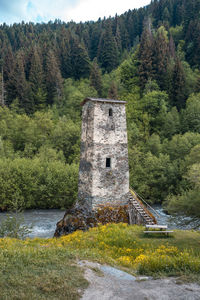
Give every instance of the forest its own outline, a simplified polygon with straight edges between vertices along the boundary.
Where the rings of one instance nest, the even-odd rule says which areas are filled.
[[[169,213],[182,214],[196,218],[200,217],[200,36],[200,0],[153,0],[149,6],[138,9],[130,10],[119,16],[101,19],[96,22],[87,22],[77,24],[73,22],[65,23],[59,20],[45,24],[24,23],[9,25],[0,25],[0,203],[1,211],[18,207],[25,209],[34,208],[67,208],[76,200],[77,194],[78,171],[80,144],[81,112],[80,104],[85,97],[100,97],[127,100],[127,116],[130,174],[130,185],[151,204],[161,203]]]

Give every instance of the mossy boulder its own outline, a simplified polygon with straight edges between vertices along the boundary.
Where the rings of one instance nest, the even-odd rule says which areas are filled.
[[[85,207],[77,206],[67,210],[64,215],[63,219],[58,222],[54,236],[55,238],[60,236],[69,234],[77,230],[81,230],[85,231],[89,229],[98,225],[98,223],[104,224],[111,223],[121,223],[119,222],[129,223],[128,210],[128,205],[120,206],[116,206],[114,207],[108,204],[109,205],[102,205],[98,207],[94,210],[91,210]]]

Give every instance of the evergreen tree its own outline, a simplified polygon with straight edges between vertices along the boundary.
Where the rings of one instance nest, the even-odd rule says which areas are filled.
[[[13,70],[10,75],[9,79],[7,83],[7,96],[10,101],[16,99],[16,97],[19,101],[20,108],[24,108],[27,113],[32,113],[34,109],[33,104],[33,103],[29,97],[30,92],[28,83],[26,79],[25,72],[25,56],[23,51],[19,51],[16,57],[15,64]]]
[[[200,75],[198,75],[197,78],[195,89],[196,94],[197,93],[200,93]]]
[[[91,25],[90,32],[91,30],[90,37],[90,44],[89,55],[91,60],[93,60],[96,56],[97,58],[98,47],[100,39],[101,33],[101,25],[99,20],[98,22],[94,23],[92,27]]]
[[[62,93],[62,79],[59,67],[58,68],[58,63],[55,56],[53,51],[51,50],[49,50],[46,57],[45,73],[45,77],[47,93],[47,103],[52,105],[56,97],[57,100],[61,99]]]
[[[39,108],[45,107],[46,101],[46,95],[44,83],[44,77],[42,65],[40,57],[39,52],[36,46],[35,45],[32,49],[31,53],[30,66],[29,78],[30,88],[30,96],[32,99],[32,101],[36,110]]]
[[[153,41],[154,43],[151,27],[151,22],[149,18],[145,23],[144,28],[144,30],[142,34],[141,39],[138,56],[139,60],[139,69],[140,85],[143,89],[148,81],[149,80],[154,78],[153,65]]]
[[[89,77],[90,71],[90,60],[87,52],[84,46],[84,45],[79,42],[77,37],[73,36],[75,37],[72,37],[71,46],[71,53],[70,57],[71,61],[71,65],[73,66],[72,73],[72,77],[76,78],[74,79],[79,79],[82,77]]]
[[[120,27],[119,18],[116,14],[115,19],[115,23],[116,21],[115,28],[115,36],[117,47],[119,54],[120,55],[122,51],[122,45],[121,36]]]
[[[118,22],[119,27],[120,31],[120,35],[121,41],[122,50],[125,49],[130,49],[130,39],[129,35],[125,22],[124,17],[121,17],[119,21]]]
[[[98,93],[98,96],[101,97],[102,93],[102,82],[101,71],[98,65],[96,57],[93,61],[90,73],[90,85],[94,87]]]
[[[181,61],[178,59],[180,58],[176,58],[172,75],[172,83],[170,95],[171,102],[172,106],[176,106],[179,111],[180,111],[180,109],[185,107],[186,97],[186,80],[184,70]]]
[[[58,39],[59,54],[61,71],[63,77],[66,78],[72,76],[73,70],[73,65],[70,57],[71,55],[70,38],[71,32],[64,27],[62,27]]]
[[[14,55],[10,44],[4,44],[2,50],[2,62],[4,74],[4,78],[5,82],[7,82],[9,78],[12,71],[13,71],[14,61]]]
[[[168,66],[169,54],[169,48],[168,41],[167,32],[164,27],[165,26],[162,26],[158,29],[154,45],[154,54],[153,65],[155,74],[155,78],[161,89],[161,90],[165,90],[166,85],[165,85],[167,66]]]
[[[108,98],[111,99],[118,99],[118,91],[116,83],[113,81],[112,80],[110,87],[108,91]]]
[[[163,21],[167,22],[168,24],[170,21],[170,15],[169,11],[167,7],[165,7],[163,11]]]
[[[176,53],[175,45],[172,35],[170,35],[169,44],[169,54],[171,58],[175,59]]]
[[[3,65],[2,67],[2,72],[0,74],[0,104],[3,108],[5,105],[5,91],[4,78],[3,69]]]
[[[102,32],[98,49],[98,61],[100,62],[102,69],[108,72],[112,71],[113,69],[117,67],[119,60],[119,54],[116,41],[114,35],[113,37],[111,23],[109,22],[107,22],[106,26],[104,31]]]

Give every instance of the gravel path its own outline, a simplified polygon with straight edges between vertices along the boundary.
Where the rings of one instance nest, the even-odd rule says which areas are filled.
[[[143,276],[139,277],[135,277],[127,273],[112,267],[91,262],[87,261],[80,261],[79,265],[83,267],[85,271],[85,277],[90,283],[89,287],[85,290],[83,295],[81,299],[84,300],[200,300],[200,286],[196,284],[176,284],[176,278],[169,278],[154,280],[152,278]]]

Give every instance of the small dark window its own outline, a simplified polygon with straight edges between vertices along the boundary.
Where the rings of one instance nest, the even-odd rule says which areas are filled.
[[[109,116],[113,116],[113,111],[110,107],[109,112]]]
[[[106,158],[106,167],[109,168],[111,167],[111,158]]]

